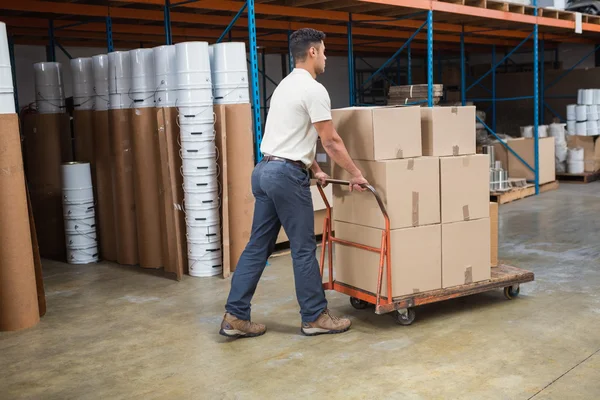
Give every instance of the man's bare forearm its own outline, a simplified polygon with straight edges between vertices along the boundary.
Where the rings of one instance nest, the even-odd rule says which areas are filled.
[[[350,156],[341,138],[337,134],[334,137],[326,141],[322,141],[324,149],[327,153],[335,163],[351,174],[353,177],[362,176],[362,173],[354,163]]]
[[[313,174],[313,175],[318,173],[321,172],[322,172],[322,170],[316,160],[315,159],[311,165],[310,169]]]

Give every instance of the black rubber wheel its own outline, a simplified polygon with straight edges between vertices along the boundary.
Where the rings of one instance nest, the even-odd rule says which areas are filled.
[[[396,322],[400,325],[406,326],[411,325],[414,321],[416,316],[416,312],[413,308],[409,308],[405,310],[407,311],[402,312],[398,311],[393,312],[393,315]]]
[[[504,293],[505,297],[509,300],[511,300],[518,296],[520,292],[520,287],[518,286],[510,286],[504,288]]]
[[[350,303],[355,309],[360,310],[366,309],[369,305],[370,304],[366,302],[357,298],[351,297],[350,298]]]

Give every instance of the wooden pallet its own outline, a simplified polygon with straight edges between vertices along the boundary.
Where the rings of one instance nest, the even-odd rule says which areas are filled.
[[[566,182],[573,183],[585,184],[600,180],[600,170],[595,172],[588,172],[581,174],[574,174],[562,173],[556,174],[558,180]]]
[[[498,203],[499,204],[504,204],[535,195],[535,184],[527,184],[526,186],[520,187],[516,187],[506,192],[502,192],[490,193],[490,200]],[[540,185],[540,193],[546,192],[548,191],[557,189],[559,186],[558,180],[544,184]]]

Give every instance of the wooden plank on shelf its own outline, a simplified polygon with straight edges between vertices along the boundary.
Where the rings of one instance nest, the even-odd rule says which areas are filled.
[[[588,172],[580,174],[558,173],[556,175],[558,180],[564,182],[584,184],[590,183],[595,181],[600,180],[600,170],[595,172]]]

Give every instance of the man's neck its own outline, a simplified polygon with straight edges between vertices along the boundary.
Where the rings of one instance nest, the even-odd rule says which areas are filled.
[[[309,66],[302,64],[296,64],[295,68],[301,69],[305,70],[310,73],[314,80],[315,79],[316,79],[317,74],[316,73],[314,70],[314,68],[310,68]]]

